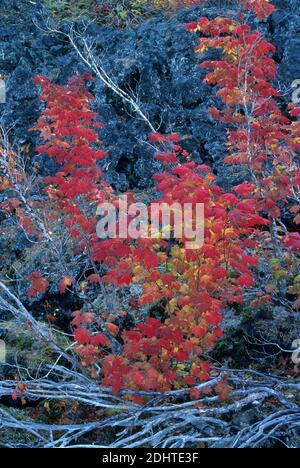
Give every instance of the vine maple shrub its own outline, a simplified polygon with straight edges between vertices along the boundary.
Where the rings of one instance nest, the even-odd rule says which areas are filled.
[[[251,270],[259,261],[247,250],[256,247],[253,238],[259,225],[266,225],[270,222],[257,214],[256,201],[250,198],[242,200],[232,193],[225,193],[216,183],[216,179],[208,166],[187,162],[188,154],[180,145],[180,137],[176,134],[166,135],[151,133],[148,140],[158,148],[154,157],[163,163],[165,170],[154,177],[160,202],[168,204],[203,203],[205,207],[205,243],[199,249],[185,249],[185,238],[173,242],[173,246],[161,235],[156,238],[122,239],[98,239],[96,233],[96,218],[92,212],[100,201],[117,199],[110,188],[103,180],[97,163],[106,153],[94,147],[100,144],[96,129],[102,126],[88,107],[92,97],[84,88],[84,78],[78,77],[72,78],[66,87],[55,85],[42,76],[35,79],[42,87],[41,98],[48,103],[36,126],[45,142],[37,151],[45,152],[61,166],[56,175],[46,179],[46,192],[53,203],[58,217],[63,215],[64,225],[81,249],[90,259],[90,266],[94,271],[88,275],[88,288],[99,288],[99,293],[103,294],[103,287],[122,287],[137,283],[143,290],[136,306],[143,307],[163,301],[165,308],[163,321],[150,317],[129,330],[120,330],[116,324],[107,321],[100,328],[97,313],[89,308],[88,301],[84,310],[74,312],[72,323],[77,351],[85,365],[90,368],[100,362],[103,385],[111,386],[116,394],[124,389],[165,391],[186,386],[192,386],[191,396],[197,397],[196,384],[210,377],[210,365],[205,356],[222,334],[220,327],[222,307],[229,303],[242,303],[244,289],[252,286],[254,279]],[[28,279],[33,283],[28,295],[43,292],[49,283],[35,271]],[[58,284],[61,293],[75,286],[76,279],[66,275]],[[118,340],[121,346],[117,353],[112,350],[112,337]],[[106,270],[100,274],[100,265],[105,265]],[[102,311],[103,316],[110,311]]]
[[[276,52],[275,47],[264,39],[259,31],[252,30],[246,23],[232,19],[218,17],[214,19],[202,18],[197,22],[188,24],[188,29],[199,33],[201,37],[196,52],[202,55],[210,49],[219,49],[223,55],[222,60],[202,62],[200,66],[210,70],[204,80],[209,84],[218,86],[217,94],[226,106],[222,109],[214,108],[209,109],[210,116],[229,126],[227,146],[230,153],[225,159],[225,163],[232,165],[243,165],[249,180],[235,187],[235,192],[242,197],[248,197],[251,193],[257,202],[257,210],[269,218],[275,260],[271,258],[275,279],[282,280],[291,275],[295,277],[296,284],[288,290],[299,295],[299,261],[295,254],[299,249],[300,236],[298,232],[288,232],[283,222],[288,209],[294,219],[294,225],[300,224],[300,213],[299,195],[300,179],[298,153],[300,146],[300,124],[296,116],[300,114],[300,109],[293,104],[289,105],[289,113],[282,111],[277,100],[279,94],[272,84],[276,74],[276,64],[271,55]],[[242,2],[244,11],[251,10],[262,20],[274,11],[274,6],[267,2]],[[300,304],[298,299],[295,304],[296,309]]]
[[[59,168],[55,175],[44,180],[46,194],[53,209],[50,215],[70,235],[74,256],[78,254],[84,257],[86,280],[83,285],[65,267],[57,284],[61,294],[71,291],[78,294],[84,306],[73,312],[72,321],[76,350],[84,366],[104,385],[112,388],[115,395],[127,389],[163,391],[189,387],[191,397],[197,399],[199,395],[197,385],[210,377],[211,369],[208,354],[221,336],[222,309],[229,305],[243,303],[246,292],[251,289],[255,281],[253,270],[259,262],[258,253],[262,251],[261,239],[269,228],[274,250],[273,266],[278,273],[278,280],[282,280],[283,261],[289,263],[291,271],[295,272],[299,266],[296,251],[300,249],[299,233],[288,233],[280,216],[288,210],[294,215],[294,223],[299,223],[299,174],[297,156],[300,138],[297,116],[300,111],[291,105],[289,118],[279,108],[276,101],[278,94],[272,84],[276,71],[275,63],[270,56],[276,49],[242,20],[218,17],[214,19],[202,18],[188,25],[189,30],[198,32],[201,36],[197,52],[202,55],[212,48],[223,52],[222,60],[202,62],[201,66],[210,69],[205,82],[219,87],[217,93],[225,105],[222,109],[213,108],[209,110],[212,117],[231,127],[228,133],[228,155],[225,160],[227,164],[242,164],[248,177],[229,194],[219,186],[209,166],[196,164],[182,146],[179,134],[150,133],[149,141],[156,149],[154,157],[162,163],[163,171],[154,176],[157,202],[171,206],[170,228],[176,230],[176,206],[204,204],[204,244],[197,248],[185,248],[189,237],[165,239],[162,232],[155,237],[100,239],[97,235],[97,206],[104,202],[117,203],[117,195],[104,180],[99,165],[106,156],[98,132],[104,127],[90,107],[94,98],[86,89],[86,81],[92,79],[90,75],[72,77],[66,86],[55,85],[45,77],[37,77],[36,81],[42,88],[41,99],[47,104],[35,128],[44,142],[37,150],[54,159]],[[121,326],[122,308],[113,316],[108,301],[104,310],[95,309],[91,297],[104,296],[114,289],[121,289],[132,285],[139,286],[141,295],[129,301],[139,312],[158,304],[163,307],[161,320],[148,315],[142,320],[137,312],[136,323],[127,329]],[[51,234],[47,223],[44,229],[23,201],[17,201],[20,225],[30,236],[45,237],[51,242]],[[255,13],[259,19],[265,19],[275,9],[267,0],[253,1],[240,2],[245,12]],[[38,270],[25,277],[30,284],[28,295],[32,297],[45,292],[51,280],[43,277]],[[273,290],[269,284],[269,290],[260,291],[253,305],[270,300]],[[224,399],[228,394],[228,386],[223,382],[216,390]],[[296,277],[290,293],[300,294],[300,283]],[[141,404],[144,400],[131,393],[125,396]],[[195,212],[191,211],[190,230],[196,224]],[[134,201],[136,196],[130,192],[127,199]]]
[[[192,162],[177,164],[174,168],[167,163],[168,170],[155,176],[158,192],[162,194],[160,200],[166,203],[182,202],[205,203],[205,245],[199,249],[187,249],[181,244],[177,244],[168,251],[166,241],[162,239],[140,241],[140,245],[131,246],[131,254],[119,262],[116,270],[110,271],[104,280],[113,278],[118,283],[118,275],[129,272],[132,277],[131,281],[142,285],[143,293],[139,300],[139,305],[150,304],[161,299],[166,301],[165,311],[166,319],[162,322],[152,318],[148,318],[133,330],[123,332],[124,349],[121,356],[110,355],[104,358],[102,371],[104,375],[102,383],[113,387],[116,392],[124,388],[165,391],[187,385],[194,385],[209,378],[210,365],[204,357],[206,351],[213,348],[217,340],[223,335],[219,326],[222,318],[221,309],[227,303],[242,303],[244,287],[250,287],[253,283],[251,267],[257,265],[257,259],[245,252],[247,247],[254,247],[251,238],[257,226],[268,222],[256,214],[251,200],[241,202],[232,194],[224,193],[215,183],[215,179],[208,166],[199,166]],[[236,218],[240,218],[240,222],[236,224]],[[162,139],[162,134],[155,137]],[[154,135],[149,136],[153,142]],[[176,151],[172,153],[176,159]]]

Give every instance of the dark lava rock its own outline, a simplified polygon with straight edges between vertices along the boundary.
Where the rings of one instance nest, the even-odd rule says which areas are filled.
[[[170,19],[160,15],[131,29],[121,29],[91,25],[88,32],[93,39],[103,67],[109,75],[121,88],[138,96],[143,111],[161,132],[177,131],[183,136],[184,145],[190,152],[194,160],[211,163],[225,186],[240,181],[244,174],[223,166],[225,131],[207,114],[207,108],[216,103],[215,90],[202,82],[205,72],[198,67],[199,59],[193,50],[197,42],[196,36],[186,31],[184,24],[204,14],[209,16],[222,13],[216,1],[216,6],[195,8],[181,12]],[[0,7],[0,72],[5,75],[7,83],[7,104],[0,104],[0,113],[4,113],[6,125],[16,123],[14,132],[18,142],[31,144],[32,148],[37,144],[37,135],[27,131],[39,117],[42,106],[38,99],[38,87],[31,81],[35,74],[44,74],[59,83],[65,83],[68,77],[77,72],[85,72],[85,67],[80,61],[76,53],[62,37],[47,34],[35,26],[33,21],[41,7],[41,3],[27,0],[2,0]],[[97,79],[92,89],[96,97],[96,109],[106,124],[103,134],[104,145],[110,154],[104,166],[107,180],[120,190],[137,187],[147,188],[151,182],[151,175],[161,166],[153,160],[151,148],[145,143],[149,129],[143,122],[134,116],[129,108]],[[278,9],[268,21],[259,26],[278,47],[276,56],[279,66],[278,80],[281,88],[286,91],[285,100],[291,100],[291,83],[300,77],[300,64],[298,59],[300,46],[299,30],[300,18],[297,0],[276,0]],[[54,172],[54,166],[41,156],[35,156],[33,161],[38,162],[42,173]]]

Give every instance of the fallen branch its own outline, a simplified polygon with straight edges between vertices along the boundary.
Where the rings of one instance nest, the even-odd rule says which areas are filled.
[[[65,359],[75,368],[84,373],[85,373],[84,367],[72,356],[63,350],[55,341],[52,335],[51,330],[44,327],[37,321],[34,318],[27,310],[19,299],[0,281],[0,309],[6,312],[10,312],[17,320],[21,321],[31,327],[36,337],[42,339],[46,344],[50,346],[53,351],[58,354]]]
[[[25,424],[8,409],[0,409],[0,427],[31,433],[31,447],[80,447],[115,448],[120,447],[135,448],[144,446],[158,448],[175,448],[194,447],[199,444],[204,444],[209,447],[248,447],[261,446],[280,441],[284,445],[289,446],[291,437],[300,442],[300,417],[299,396],[300,384],[246,371],[229,371],[228,381],[234,388],[228,400],[222,402],[216,395],[201,396],[198,401],[191,401],[188,396],[188,390],[175,391],[159,395],[154,392],[131,392],[148,397],[148,403],[143,407],[123,399],[125,392],[119,396],[112,395],[110,388],[100,388],[98,382],[87,379],[76,371],[67,369],[61,366],[54,366],[48,376],[33,380],[24,380],[26,387],[25,396],[30,400],[58,400],[71,401],[78,404],[107,411],[107,417],[103,419],[87,421],[81,424],[48,424],[27,420]],[[245,428],[242,421],[239,425],[231,423],[233,417],[250,409],[254,410],[258,421]],[[18,383],[14,381],[2,381],[0,385],[0,397],[10,395]],[[220,379],[224,378],[224,372],[220,370],[217,377],[200,385],[202,391],[209,387],[213,388]],[[101,431],[111,430],[114,441],[108,445],[101,444]]]
[[[157,131],[143,110],[139,101],[122,89],[118,85],[108,74],[101,63],[100,59],[96,54],[93,40],[87,34],[88,25],[84,26],[81,32],[75,29],[74,24],[71,23],[67,32],[54,26],[53,22],[50,18],[46,18],[41,12],[40,16],[42,19],[40,23],[35,19],[34,23],[37,27],[44,32],[57,35],[62,36],[68,41],[84,64],[115,94],[121,98],[123,102],[129,105],[132,110],[147,126],[152,133]],[[40,26],[42,22],[44,26]]]

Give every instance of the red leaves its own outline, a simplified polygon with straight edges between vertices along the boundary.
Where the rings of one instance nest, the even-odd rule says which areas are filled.
[[[206,335],[207,331],[207,328],[199,325],[192,329],[192,332],[196,338],[202,338]]]
[[[76,312],[75,310],[72,314],[73,320],[72,318],[71,325],[72,325],[76,327],[80,327],[80,325],[85,324],[92,323],[94,319],[94,314],[92,313],[87,313],[89,312],[83,313],[82,311],[78,310]]]
[[[285,245],[293,250],[297,251],[300,250],[300,235],[298,232],[294,232],[292,233],[291,233],[286,236],[285,235],[284,241]]]
[[[93,346],[97,347],[102,346],[108,346],[109,344],[108,340],[107,339],[103,334],[99,333],[90,337],[90,342]]]
[[[27,291],[27,295],[30,297],[34,297],[39,294],[44,294],[49,284],[47,280],[42,278],[41,273],[38,271],[34,271],[33,273],[25,278],[26,280],[31,282],[31,288]]]
[[[249,10],[255,13],[258,19],[263,20],[269,16],[276,10],[275,6],[270,3],[269,0],[245,0],[243,1],[244,5],[244,10]]]
[[[19,224],[26,233],[31,236],[35,234],[36,232],[36,228],[32,218],[28,216],[25,214],[25,210],[22,208],[16,208],[16,213],[18,217],[18,222]]]
[[[208,110],[209,116],[210,114],[212,118],[216,119],[216,120],[220,118],[220,112],[217,108],[213,107],[214,108],[209,108]]]
[[[37,84],[42,85],[46,85],[44,84],[49,83],[49,81],[47,77],[43,76],[39,75],[41,76],[35,76],[33,79],[33,81]]]
[[[37,149],[52,158],[62,166],[55,176],[47,179],[47,184],[52,184],[47,192],[50,198],[55,199],[63,214],[68,217],[65,224],[70,230],[71,236],[79,239],[87,235],[91,237],[94,233],[97,220],[86,215],[82,209],[82,205],[94,206],[94,214],[102,194],[102,188],[106,185],[102,180],[102,172],[98,167],[97,162],[106,156],[106,152],[99,148],[100,142],[97,129],[103,128],[103,124],[97,121],[97,114],[90,111],[90,103],[94,98],[85,88],[85,81],[91,78],[91,75],[77,76],[71,78],[66,86],[61,86],[51,83],[46,77],[38,77],[34,80],[42,87],[41,99],[47,103],[43,114],[34,129],[39,131],[45,143]],[[61,281],[60,287],[62,294],[70,285],[70,281]]]
[[[190,398],[195,400],[199,399],[200,395],[200,391],[195,387],[191,389],[189,393],[190,397]]]
[[[118,334],[119,330],[119,327],[116,325],[110,322],[106,322],[105,325],[110,334],[114,336]]]
[[[197,31],[198,26],[197,22],[191,22],[187,24],[186,27],[188,31],[193,32]]]
[[[219,398],[221,401],[225,401],[229,399],[233,389],[226,381],[227,380],[223,380],[217,384],[215,388],[215,391],[219,397]]]
[[[246,198],[251,196],[254,194],[255,188],[254,184],[253,184],[249,182],[243,182],[243,183],[238,185],[234,187],[234,191],[239,195],[242,197]]]
[[[145,266],[149,269],[151,269],[158,266],[160,262],[157,256],[148,249],[144,253],[144,260]]]
[[[74,338],[77,344],[76,349],[77,353],[82,357],[82,364],[87,366],[92,365],[98,361],[101,350],[97,349],[100,347],[109,347],[109,340],[101,333],[92,334],[84,327],[80,326],[74,330]]]
[[[80,327],[76,329],[74,333],[74,338],[77,343],[81,345],[85,345],[89,343],[90,343],[90,338],[91,338],[87,330],[83,327]]]
[[[90,275],[89,275],[87,279],[88,279],[89,282],[96,284],[100,282],[100,276],[97,274],[92,274]]]
[[[258,226],[270,225],[270,221],[264,218],[257,214],[256,204],[255,200],[245,200],[239,203],[238,203],[237,207],[232,210],[230,210],[229,214],[229,218],[233,226],[233,227],[248,228]]]
[[[180,139],[179,135],[175,133],[168,135],[164,135],[160,133],[154,132],[153,132],[148,135],[148,139],[150,143],[175,143],[180,141]]]
[[[109,187],[103,183],[97,161],[105,157],[105,152],[95,147],[99,144],[96,117],[89,109],[90,95],[76,78],[65,87],[59,87],[42,80],[43,97],[48,103],[45,115],[37,126],[46,143],[41,149],[63,166],[52,180],[56,190],[52,197],[61,203],[62,213],[66,215],[65,226],[76,236],[85,242],[81,246],[91,250],[92,260],[104,264],[106,274],[100,277],[95,273],[88,276],[84,287],[94,291],[100,281],[109,288],[113,286],[121,287],[136,284],[141,288],[141,295],[132,305],[136,310],[137,324],[130,330],[123,330],[113,323],[114,317],[104,312],[101,319],[78,311],[74,313],[72,323],[76,328],[74,334],[77,352],[82,356],[86,365],[100,361],[103,385],[111,386],[115,394],[124,389],[166,391],[191,385],[191,398],[199,399],[199,392],[195,386],[210,377],[210,364],[202,360],[206,352],[213,348],[221,335],[222,308],[230,302],[242,303],[244,290],[253,286],[254,280],[250,269],[258,263],[250,249],[254,247],[257,228],[271,223],[259,213],[269,217],[275,214],[282,192],[276,199],[274,177],[263,181],[261,176],[271,167],[282,186],[287,184],[289,177],[281,168],[284,162],[289,161],[290,147],[279,145],[290,138],[287,122],[277,108],[272,96],[277,94],[268,79],[274,77],[275,65],[269,54],[274,52],[274,47],[248,26],[227,18],[203,19],[188,25],[188,29],[202,32],[198,50],[201,54],[209,48],[216,48],[224,52],[222,59],[201,64],[210,70],[205,82],[218,85],[218,95],[227,106],[220,111],[215,107],[209,109],[210,116],[231,126],[228,136],[229,164],[246,164],[247,171],[252,175],[252,182],[244,182],[236,186],[233,193],[225,193],[217,184],[209,167],[191,162],[180,164],[182,158],[191,159],[179,144],[179,134],[164,135],[155,131],[149,134],[149,141],[154,148],[155,158],[166,165],[165,173],[155,176],[159,201],[165,203],[192,204],[205,203],[204,244],[201,248],[186,249],[185,239],[189,237],[186,231],[178,241],[169,244],[160,238],[137,240],[133,242],[116,239],[100,241],[95,238],[95,218],[84,213],[81,206],[89,206],[92,212],[98,200],[115,199]],[[157,303],[161,304],[163,320],[148,317],[141,323],[140,305]],[[254,0],[244,6],[263,18],[273,7],[265,0],[260,3]],[[120,355],[107,354],[110,340],[119,340],[123,348]],[[285,244],[296,249],[300,248],[300,237],[289,235]],[[64,277],[59,287],[63,293],[72,282]],[[186,220],[185,227],[198,221],[192,213],[192,220]],[[223,399],[228,392],[225,387],[218,390]],[[261,205],[262,192],[269,194]],[[298,144],[296,131],[293,145]],[[104,332],[99,334],[99,322]]]
[[[296,107],[294,108],[290,111],[290,115],[295,117],[299,115],[300,115],[300,107]]]
[[[234,29],[234,33],[237,35],[242,35],[246,33],[247,35],[251,30],[251,29],[248,25],[244,24],[240,24]]]
[[[172,153],[156,153],[155,156],[155,158],[159,160],[161,162],[165,164],[175,163],[178,161],[177,158],[176,154]]]
[[[248,274],[243,274],[245,275],[240,276],[237,281],[238,281],[238,284],[242,287],[249,287],[253,286],[254,279],[252,275]]]
[[[153,133],[155,132],[148,134],[148,139],[150,143],[160,143],[165,141],[165,136],[159,133]]]

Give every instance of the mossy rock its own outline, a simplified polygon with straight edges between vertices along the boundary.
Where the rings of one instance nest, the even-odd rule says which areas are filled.
[[[18,366],[26,368],[29,372],[33,374],[39,370],[42,366],[54,363],[58,356],[51,350],[50,346],[44,343],[42,339],[38,339],[31,328],[18,321],[13,320],[0,323],[0,339],[5,343],[5,362],[0,364],[0,378],[6,378],[13,377],[15,373],[14,365],[18,364]],[[57,343],[64,349],[70,344],[67,337],[53,330],[53,334]],[[44,329],[49,328],[49,325],[40,322],[40,326]]]
[[[10,428],[2,428],[0,431],[0,448],[19,446],[18,447],[24,446],[25,447],[29,447],[35,443],[36,439],[32,434],[25,431],[19,429],[17,430]],[[16,419],[25,423],[32,420],[28,415],[28,410],[24,409],[12,408],[8,408],[0,404],[0,410],[2,407],[5,411],[10,413],[12,417]]]

